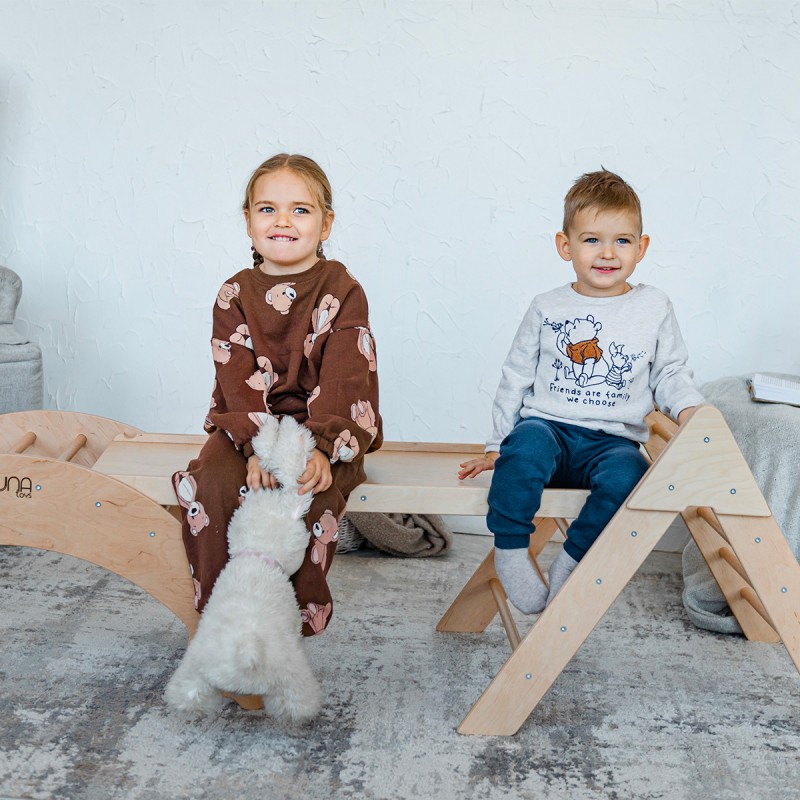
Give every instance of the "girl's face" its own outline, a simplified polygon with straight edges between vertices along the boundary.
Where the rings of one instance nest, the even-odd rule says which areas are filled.
[[[301,272],[313,266],[318,260],[317,251],[320,243],[329,237],[334,215],[320,206],[318,199],[314,196],[303,178],[291,169],[286,168],[262,176],[254,183],[252,200],[249,210],[245,212],[247,231],[255,249],[265,260],[259,267],[266,273],[273,275],[288,275]]]

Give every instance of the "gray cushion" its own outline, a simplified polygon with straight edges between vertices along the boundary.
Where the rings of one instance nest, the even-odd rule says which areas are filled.
[[[14,329],[13,324],[22,289],[22,283],[19,277],[10,269],[0,266],[0,413],[37,409],[42,408],[43,388],[42,357],[40,348]]]
[[[30,341],[14,329],[13,325],[15,314],[22,293],[22,282],[17,274],[4,266],[0,266],[0,344],[20,344]]]

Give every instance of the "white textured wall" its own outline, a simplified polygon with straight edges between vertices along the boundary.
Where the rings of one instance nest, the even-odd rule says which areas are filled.
[[[575,176],[603,165],[626,176],[641,193],[652,246],[636,277],[671,292],[699,381],[756,369],[800,372],[796,327],[800,297],[800,4],[786,0],[628,0],[441,1],[211,2],[0,0],[0,262],[16,270],[25,281],[19,326],[44,348],[47,406],[108,415],[149,430],[199,431],[213,377],[208,345],[211,304],[220,281],[249,262],[249,245],[238,208],[247,174],[261,159],[283,149],[317,157],[333,181],[337,217],[329,254],[345,261],[367,288],[379,350],[383,410],[388,438],[479,441],[485,437],[500,365],[530,296],[569,279],[571,272],[552,247],[564,193]]]

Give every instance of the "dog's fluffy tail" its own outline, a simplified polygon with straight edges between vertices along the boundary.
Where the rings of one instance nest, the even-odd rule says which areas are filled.
[[[267,645],[260,634],[254,633],[250,635],[242,637],[237,641],[236,648],[236,663],[244,674],[255,674],[260,667],[263,661],[263,653]]]

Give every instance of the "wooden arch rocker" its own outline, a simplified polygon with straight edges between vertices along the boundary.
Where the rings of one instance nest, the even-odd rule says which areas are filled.
[[[192,636],[200,618],[193,606],[194,591],[180,534],[180,523],[174,514],[141,491],[95,469],[116,438],[124,442],[143,435],[140,430],[113,420],[77,412],[35,411],[0,415],[0,490],[0,535],[0,544],[23,546],[63,553],[103,567],[135,583],[176,614]],[[201,442],[206,437],[190,437]]]
[[[653,464],[570,577],[567,583],[521,641],[493,567],[493,549],[439,622],[438,631],[480,632],[499,612],[514,651],[459,726],[461,734],[508,735],[515,734],[677,516],[681,514],[748,640],[783,643],[800,671],[800,568],[719,410],[703,404],[678,431],[676,424],[657,412],[650,415],[651,440],[647,445]],[[553,530],[545,526],[544,536],[538,530],[531,538],[530,552],[534,560]],[[545,496],[539,514],[543,517],[569,517],[548,510]],[[559,528],[565,529],[566,521],[558,518]]]

